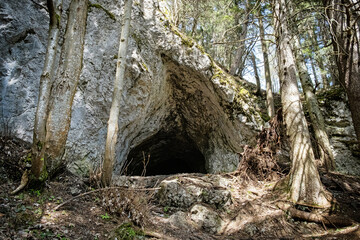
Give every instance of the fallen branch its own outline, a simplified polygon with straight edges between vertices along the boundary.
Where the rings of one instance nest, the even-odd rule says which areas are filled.
[[[53,211],[56,211],[63,206],[70,202],[74,200],[82,197],[88,195],[102,191],[104,191],[112,189],[117,189],[133,191],[133,190],[140,191],[147,191],[154,190],[158,190],[161,188],[130,188],[122,186],[117,186],[119,187],[110,187],[102,188],[87,192],[80,194],[74,197],[67,200],[54,208]]]
[[[163,234],[151,231],[144,231],[145,235],[150,237],[154,237],[160,239],[170,240],[174,240],[174,238],[166,236]]]

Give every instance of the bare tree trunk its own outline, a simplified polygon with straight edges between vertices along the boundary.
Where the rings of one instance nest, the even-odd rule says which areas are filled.
[[[326,131],[324,119],[322,114],[315,94],[311,83],[311,79],[306,66],[305,62],[304,57],[301,51],[301,47],[299,39],[296,35],[293,36],[294,42],[294,51],[296,54],[296,65],[298,70],[301,83],[305,97],[307,106],[309,113],[311,122],[315,133],[315,137],[317,142],[320,154],[320,166],[326,169],[327,171],[335,169],[335,163],[333,154],[328,136]]]
[[[48,0],[47,4],[50,17],[48,41],[44,67],[40,79],[39,97],[37,107],[35,118],[34,126],[32,150],[32,165],[31,172],[33,180],[42,180],[41,178],[47,175],[44,157],[41,153],[45,144],[46,132],[46,123],[50,98],[51,88],[53,82],[53,78],[56,59],[58,42],[60,29],[60,18],[61,14],[62,0]]]
[[[268,46],[265,38],[265,34],[262,17],[261,10],[259,10],[258,15],[259,23],[260,37],[263,55],[266,85],[266,95],[267,111],[270,118],[272,118],[275,114],[274,103],[272,87],[272,84],[270,72],[270,67],[268,57]]]
[[[288,29],[286,16],[287,16],[285,0],[274,0],[274,18],[275,22],[274,27],[276,31],[277,49],[281,86],[281,97],[283,109],[284,119],[286,126],[286,131],[289,138],[291,150],[290,155],[292,162],[289,181],[290,193],[290,199],[295,202],[301,203],[314,204],[322,206],[329,206],[329,201],[326,199],[323,187],[321,183],[319,174],[315,164],[315,160],[313,150],[311,146],[310,136],[306,120],[304,114],[300,98],[300,94],[298,89],[296,76],[297,72],[295,62],[290,44],[291,38]]]
[[[316,69],[315,65],[313,61],[314,60],[310,58],[309,60],[310,60],[311,67],[314,77],[315,86],[314,89],[315,91],[319,89],[318,88],[320,87],[320,85],[316,71]],[[306,72],[308,73],[307,70]],[[311,81],[311,78],[310,79]]]
[[[249,22],[250,16],[249,12],[250,10],[249,4],[248,0],[245,0],[246,9],[245,13],[246,15],[246,19],[244,19],[244,23],[242,26],[241,32],[239,37],[240,45],[236,51],[234,59],[231,65],[230,72],[233,75],[239,75],[241,78],[245,63],[245,59],[246,45],[244,40],[246,39]]]
[[[256,82],[257,87],[256,90],[256,94],[259,95],[261,91],[261,86],[260,79],[258,73],[258,71],[256,63],[256,58],[254,52],[251,52],[251,58],[253,66]]]
[[[323,57],[325,56],[315,56],[313,59],[315,60],[320,70],[320,74],[324,90],[325,88],[326,90],[329,86],[329,83],[327,77],[325,73],[325,68],[323,62]],[[308,26],[308,34],[312,42],[312,48],[314,49],[314,53],[315,52],[319,51],[319,46],[315,36],[316,36],[315,29],[310,26]],[[314,69],[313,72],[315,72]],[[313,62],[312,63],[313,65]]]
[[[324,5],[328,19],[335,55],[337,67],[339,74],[339,81],[346,91],[349,102],[349,107],[351,112],[353,123],[357,137],[359,149],[360,147],[360,58],[359,60],[360,52],[360,24],[359,22],[360,16],[355,9],[359,6],[348,0],[323,0]]]
[[[61,60],[51,92],[51,99],[46,126],[46,140],[42,155],[43,155],[47,165],[47,169],[49,173],[53,173],[64,164],[63,159],[62,159],[65,149],[65,145],[70,125],[72,105],[82,67],[83,54],[83,50],[86,27],[87,12],[88,0],[72,0],[70,4],[68,21],[61,54]]]
[[[124,83],[124,77],[126,61],[126,54],[128,46],[128,39],[130,28],[131,12],[132,4],[132,0],[126,0],[124,8],[124,14],[123,25],[121,33],[119,48],[117,65],[116,70],[116,74],[114,84],[114,89],[108,124],[107,137],[106,141],[104,162],[103,163],[101,181],[104,186],[109,186],[111,182],[114,162],[115,158],[115,150],[117,139],[118,129],[118,125],[120,106],[121,97]]]

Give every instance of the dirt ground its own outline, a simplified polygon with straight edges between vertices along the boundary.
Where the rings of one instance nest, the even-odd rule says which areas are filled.
[[[22,171],[30,166],[25,159],[30,148],[26,143],[18,139],[0,138],[0,239],[147,239],[360,239],[360,231],[358,223],[360,222],[360,181],[358,177],[344,175],[337,173],[322,174],[322,180],[327,189],[331,192],[336,202],[333,208],[329,210],[330,214],[352,220],[353,224],[347,227],[329,226],[319,223],[315,223],[292,218],[288,212],[279,210],[276,203],[282,199],[272,190],[273,182],[254,184],[244,183],[234,175],[228,174],[224,177],[236,179],[239,183],[238,188],[234,189],[238,198],[235,198],[231,209],[227,209],[227,215],[234,227],[220,233],[211,233],[205,229],[174,226],[169,220],[174,212],[178,212],[179,209],[165,207],[159,204],[154,194],[154,188],[148,190],[144,189],[139,190],[140,195],[135,191],[130,191],[126,189],[116,192],[98,189],[87,179],[81,179],[68,172],[64,172],[49,180],[43,190],[27,189],[15,195],[8,194],[17,187],[20,181]],[[130,199],[128,203],[120,202],[114,212],[109,205],[109,201],[116,201],[115,197]],[[265,209],[274,209],[273,214],[262,218],[258,213],[265,212]],[[314,209],[304,206],[295,206],[306,213]],[[67,203],[55,211],[54,209],[62,203]],[[240,213],[247,217],[238,218]]]

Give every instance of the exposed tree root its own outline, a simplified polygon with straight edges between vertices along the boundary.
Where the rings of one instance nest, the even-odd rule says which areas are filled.
[[[154,190],[158,190],[161,188],[129,188],[121,186],[117,186],[119,187],[110,187],[102,188],[87,192],[80,194],[60,204],[53,209],[53,211],[56,211],[63,206],[76,199],[88,195],[102,191],[106,191],[112,189],[117,189],[126,190],[133,191],[131,190],[140,191],[147,191]]]
[[[255,148],[246,145],[242,154],[242,158],[239,167],[237,171],[242,177],[248,178],[255,181],[258,180],[275,180],[282,176],[282,172],[281,168],[277,162],[277,158],[273,155],[276,155],[277,150],[281,148],[281,144],[283,136],[282,131],[282,114],[281,109],[274,118],[270,120],[270,127],[262,130],[257,137],[257,144]]]
[[[355,225],[348,227],[340,229],[336,229],[336,232],[327,232],[319,234],[311,234],[303,235],[303,237],[308,238],[315,238],[324,237],[328,235],[336,236],[343,235],[355,232],[355,231],[359,230],[359,224],[355,224]]]
[[[303,220],[305,221],[318,223],[331,227],[336,227],[334,228],[343,227],[347,227],[353,225],[355,222],[348,218],[339,216],[315,213],[307,212],[296,209],[289,204],[280,203],[276,205],[281,209],[288,212],[292,218]]]
[[[344,227],[351,226],[354,222],[352,221],[348,218],[332,215],[322,215],[314,213],[306,212],[292,208],[288,209],[288,210],[291,216],[291,217],[307,221],[319,223],[324,224],[331,227],[336,227],[336,228],[340,227]]]
[[[12,195],[16,194],[21,191],[21,190],[25,188],[29,181],[28,174],[29,174],[29,170],[25,170],[22,176],[20,185],[13,191],[11,193]]]

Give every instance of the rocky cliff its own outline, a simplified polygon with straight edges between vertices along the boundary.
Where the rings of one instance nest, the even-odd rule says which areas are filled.
[[[126,164],[128,174],[142,174],[144,156],[150,160],[147,170],[149,174],[180,172],[207,172],[211,173],[234,170],[238,163],[242,146],[253,142],[256,131],[262,126],[263,122],[256,108],[255,97],[245,88],[241,82],[226,74],[196,43],[184,36],[172,26],[163,12],[164,8],[162,1],[144,0],[146,1],[134,1],[131,24],[131,34],[126,62],[127,66],[119,123],[120,135],[117,146],[117,160],[115,174],[119,174]],[[65,158],[72,171],[82,174],[87,172],[91,166],[97,166],[103,157],[107,123],[111,101],[120,30],[123,1],[109,0],[100,0],[89,4],[82,71],[79,86],[75,96]],[[1,78],[2,82],[1,99],[1,131],[5,134],[19,137],[28,141],[32,141],[32,129],[38,94],[39,80],[46,48],[48,21],[48,15],[44,7],[45,1],[6,1],[1,3]],[[65,29],[66,12],[63,10],[62,24]],[[68,1],[64,1],[64,10],[68,7]]]
[[[129,45],[126,63],[125,87],[123,94],[119,123],[120,131],[117,147],[117,154],[114,174],[126,173],[136,175],[143,173],[144,164],[149,160],[146,175],[184,172],[214,173],[234,170],[239,162],[239,158],[245,144],[253,144],[257,131],[264,125],[260,112],[266,109],[258,105],[259,99],[252,95],[250,86],[243,81],[230,76],[223,70],[204,52],[203,48],[179,32],[167,19],[165,1],[145,0],[135,0],[133,4]],[[99,0],[91,2],[88,8],[87,28],[85,40],[82,72],[72,111],[71,128],[68,137],[65,159],[69,168],[77,174],[87,174],[90,168],[99,166],[104,154],[107,123],[111,102],[123,8],[123,1],[111,0]],[[32,138],[32,132],[38,94],[39,81],[45,55],[49,17],[45,7],[46,0],[18,1],[5,0],[0,3],[0,77],[1,81],[0,114],[0,130],[2,134],[18,137],[30,142]],[[324,107],[335,153],[338,169],[348,173],[359,174],[359,158],[350,151],[354,133],[348,111],[342,99],[338,99],[328,107]],[[61,18],[63,31],[65,30],[69,0],[64,0],[63,11]],[[339,121],[341,126],[335,127]]]

